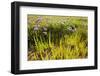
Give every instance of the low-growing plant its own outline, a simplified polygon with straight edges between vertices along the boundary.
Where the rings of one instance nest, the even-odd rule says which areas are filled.
[[[88,22],[87,21],[87,17],[80,17],[68,16],[64,17],[56,16],[42,16],[32,15],[28,15],[28,60],[49,60],[66,59],[74,59],[83,58],[87,58],[88,54],[88,41],[87,30],[87,26]]]

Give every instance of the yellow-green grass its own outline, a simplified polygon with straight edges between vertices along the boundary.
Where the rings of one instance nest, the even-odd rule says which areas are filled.
[[[88,22],[88,18],[87,17],[69,16],[42,16],[41,14],[41,16],[35,15],[30,14],[30,15],[27,16],[28,22],[28,59],[29,61],[34,60],[50,60],[67,59],[78,59],[87,58],[88,56],[88,44],[87,46],[88,42],[87,30],[88,24],[87,26]],[[38,24],[39,26],[39,30],[35,31],[33,29],[36,25],[37,23],[36,23],[40,16],[41,17],[42,17],[42,19]],[[76,30],[74,32],[68,31],[68,28],[74,26]],[[49,30],[46,31],[47,34],[44,34],[43,31],[40,30],[45,27]]]

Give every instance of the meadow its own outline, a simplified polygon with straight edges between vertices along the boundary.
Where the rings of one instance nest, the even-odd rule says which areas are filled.
[[[27,17],[28,36],[28,61],[39,60],[55,60],[72,59],[80,59],[87,58],[88,56],[88,17],[76,16],[54,16],[40,15],[28,14]]]

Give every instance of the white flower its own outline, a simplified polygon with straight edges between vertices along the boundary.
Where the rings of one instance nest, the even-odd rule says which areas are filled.
[[[47,31],[47,28],[45,27],[43,27],[43,31]]]
[[[37,25],[35,25],[33,29],[35,31],[39,30],[39,26]]]
[[[43,32],[43,34],[47,35],[47,32]]]
[[[76,31],[76,28],[73,26],[71,26],[67,28],[69,31],[74,32]]]

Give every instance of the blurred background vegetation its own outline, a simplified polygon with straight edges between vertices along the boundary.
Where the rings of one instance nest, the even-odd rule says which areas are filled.
[[[53,16],[37,15],[29,14],[27,15],[28,25],[28,59],[29,61],[34,60],[50,60],[67,59],[78,59],[87,58],[88,56],[88,32],[88,19],[87,17],[77,16]]]

